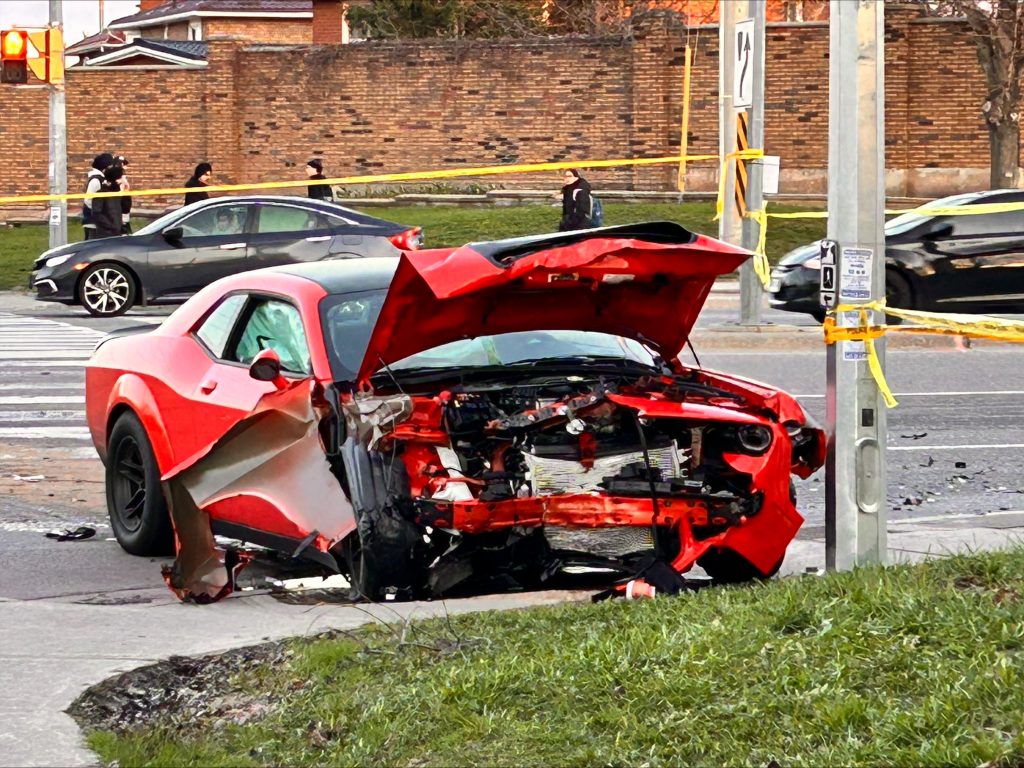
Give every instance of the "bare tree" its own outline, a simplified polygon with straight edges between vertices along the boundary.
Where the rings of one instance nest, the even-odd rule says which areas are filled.
[[[1018,186],[1020,181],[1020,84],[1024,61],[1024,0],[928,0],[919,6],[933,15],[962,17],[970,27],[980,63],[985,74],[987,93],[981,108],[988,130],[990,145],[990,183],[993,189]]]

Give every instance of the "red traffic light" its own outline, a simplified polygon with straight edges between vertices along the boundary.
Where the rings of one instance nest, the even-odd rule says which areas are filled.
[[[12,84],[26,84],[28,79],[28,68],[27,64],[28,50],[28,33],[23,30],[5,30],[0,33],[0,82]]]
[[[28,52],[28,32],[21,30],[5,30],[0,35],[0,50],[3,61],[14,60],[26,60]]]

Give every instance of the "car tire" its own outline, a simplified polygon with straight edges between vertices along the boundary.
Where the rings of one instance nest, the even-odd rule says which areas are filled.
[[[819,309],[811,312],[811,316],[819,323],[823,323],[825,319],[827,312],[823,309]]]
[[[912,310],[916,308],[913,289],[909,281],[902,275],[895,270],[887,269],[885,286],[886,292],[886,305],[897,308]],[[902,319],[892,316],[888,316],[885,322],[891,325],[897,325],[901,323]]]
[[[768,574],[763,574],[748,560],[732,550],[721,548],[712,548],[696,562],[716,582],[722,584],[736,584],[759,580],[766,580],[772,578],[780,570],[784,557],[780,559],[770,570]]]
[[[110,262],[92,265],[84,273],[79,284],[78,295],[79,303],[92,315],[98,317],[115,317],[123,314],[135,304],[136,296],[135,278],[125,266]]]
[[[108,512],[115,537],[123,549],[130,554],[142,556],[156,556],[174,554],[174,530],[161,488],[160,473],[150,441],[142,424],[133,413],[124,413],[114,424],[108,443],[105,481]]]
[[[378,602],[384,597],[380,581],[374,569],[368,564],[363,556],[363,547],[358,530],[354,531],[341,542],[341,551],[350,584],[351,599],[359,601]]]

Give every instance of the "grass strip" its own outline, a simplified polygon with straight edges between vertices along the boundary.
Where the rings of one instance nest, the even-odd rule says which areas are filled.
[[[768,765],[1021,765],[1024,755],[1024,551],[953,557],[925,564],[774,581],[753,587],[719,588],[647,602],[618,601],[469,615],[400,628],[372,627],[342,638],[294,640],[271,662],[236,666],[215,706],[200,692],[201,707],[184,708],[139,727],[90,733],[88,742],[106,760],[122,765],[244,765]]]
[[[368,214],[411,226],[424,226],[427,247],[451,247],[474,241],[505,238],[552,231],[557,228],[560,208],[542,205],[518,206],[472,207],[446,206],[412,206],[365,209]],[[48,246],[48,230],[45,224],[28,224],[0,229],[0,290],[26,288],[32,263]],[[676,221],[695,231],[713,235],[717,233],[717,224],[713,222],[714,206],[712,202],[693,202],[681,204],[667,203],[605,204],[605,224],[613,225],[660,220]],[[772,221],[768,241],[768,255],[773,262],[793,247],[822,238],[825,232],[824,220],[800,220]],[[69,240],[74,243],[82,239],[81,224],[73,220],[69,224]],[[781,212],[801,208],[781,205],[772,208]]]

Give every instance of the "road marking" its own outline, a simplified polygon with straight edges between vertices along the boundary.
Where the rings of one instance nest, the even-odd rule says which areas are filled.
[[[981,449],[1019,449],[1024,448],[1024,443],[1018,444],[972,444],[950,445],[919,445],[898,446],[888,445],[885,450],[896,451],[943,451],[958,450]]]
[[[56,420],[67,421],[85,422],[85,410],[56,410],[38,411],[24,410],[22,411],[0,411],[0,422],[14,422]]]
[[[964,513],[944,515],[939,515],[923,517],[912,517],[892,519],[888,519],[888,525],[903,524],[912,524],[934,522],[941,522],[950,520],[969,519],[985,520],[997,517],[1008,516],[1016,516],[1024,514],[1024,510],[1006,510],[986,513]]]
[[[44,404],[85,404],[85,396],[61,396],[31,395],[29,396],[0,396],[0,405],[21,405]]]
[[[11,441],[48,439],[81,443],[90,439],[89,431],[84,425],[84,385],[80,382],[82,369],[97,343],[105,333],[43,318],[22,318],[0,312],[0,381],[0,439]],[[49,380],[42,380],[41,374],[53,374]]]
[[[87,427],[26,427],[20,428],[0,427],[0,438],[9,439],[65,439],[82,440],[91,439],[90,433]]]

